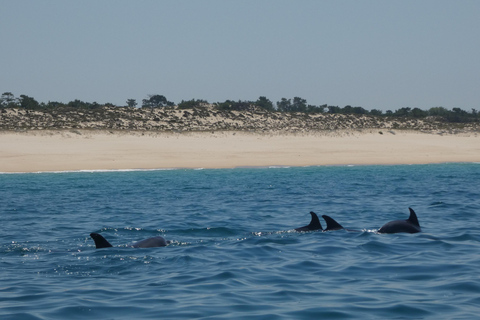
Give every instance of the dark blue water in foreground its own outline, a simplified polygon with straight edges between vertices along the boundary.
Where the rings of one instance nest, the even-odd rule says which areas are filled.
[[[0,319],[256,319],[475,319],[480,311],[480,164],[443,164],[429,165],[328,167],[155,171],[0,174]],[[309,223],[311,211],[330,215],[346,227],[364,230],[358,234],[342,231],[298,233],[291,230]],[[409,205],[416,210],[424,233],[381,235],[374,232],[386,221],[407,218]],[[158,234],[174,242],[169,247],[133,250],[125,245]],[[99,232],[119,248],[95,249],[89,232]]]

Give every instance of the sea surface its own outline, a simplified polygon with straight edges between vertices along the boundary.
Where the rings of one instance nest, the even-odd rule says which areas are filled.
[[[480,164],[474,163],[378,166],[341,166],[131,171],[0,174],[0,319],[332,319],[479,319],[480,308]],[[376,234],[376,230],[388,221],[408,218],[410,206],[416,211],[423,232],[415,234]],[[311,211],[331,216],[345,227],[362,231],[296,232],[292,229],[309,224]],[[135,241],[161,235],[172,242],[168,247],[137,249],[127,246]],[[89,235],[97,231],[113,244],[114,248],[96,249]]]

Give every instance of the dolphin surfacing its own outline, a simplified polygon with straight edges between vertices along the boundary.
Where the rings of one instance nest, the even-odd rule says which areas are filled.
[[[323,229],[318,217],[316,213],[312,211],[310,213],[312,218],[310,224],[306,226],[294,229],[299,232],[321,230],[322,232],[339,230],[343,230],[357,232],[361,232],[357,230],[346,229],[336,221],[332,218],[326,215],[322,215],[322,217],[325,221],[327,225],[328,226],[324,229]]]
[[[332,218],[326,215],[322,215],[322,218],[326,221],[327,227],[324,231],[332,231],[345,229],[345,228]]]
[[[415,211],[411,208],[409,208],[410,214],[409,218],[406,220],[399,220],[391,221],[383,225],[378,231],[378,233],[417,233],[422,231],[417,218]]]
[[[322,217],[325,221],[327,225],[326,229],[323,231],[329,231],[344,230],[348,232],[363,232],[359,230],[349,229],[345,228],[341,225],[335,220],[329,216],[325,215],[322,215]]]
[[[167,246],[167,242],[164,238],[160,236],[155,236],[157,237],[153,237],[149,238],[136,242],[131,245],[130,246],[134,248],[141,248],[162,247]],[[112,245],[101,235],[97,233],[91,233],[90,235],[91,237],[94,241],[97,249],[102,248],[112,247]]]
[[[297,228],[296,227],[295,231],[301,232],[319,230],[323,230],[318,217],[316,213],[312,211],[310,212],[311,216],[311,222],[307,225],[303,227]]]

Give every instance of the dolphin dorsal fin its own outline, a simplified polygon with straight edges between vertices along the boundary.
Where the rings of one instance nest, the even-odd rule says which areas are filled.
[[[333,230],[337,230],[344,229],[343,226],[342,226],[332,218],[326,215],[322,215],[322,218],[326,221],[327,227],[325,230],[326,231]]]
[[[101,235],[97,233],[91,233],[90,235],[94,241],[97,249],[102,248],[112,247],[112,245]]]
[[[409,218],[406,220],[416,226],[420,227],[417,216],[416,215],[415,211],[411,208],[409,208],[410,214]]]
[[[312,211],[310,213],[312,218],[310,223],[307,227],[311,230],[323,230],[323,229],[320,222],[318,217],[316,213]]]

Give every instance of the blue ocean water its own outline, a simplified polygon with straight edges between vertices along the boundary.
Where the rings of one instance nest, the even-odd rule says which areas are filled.
[[[248,168],[205,170],[179,170],[13,174],[0,174],[0,275],[0,319],[245,319],[457,319],[476,319],[480,311],[480,164],[453,164],[378,166],[335,166],[292,168]],[[364,230],[358,233],[343,231],[297,233],[293,229],[310,223],[309,211],[330,215],[345,227]],[[423,232],[416,234],[378,234],[374,232],[387,221],[408,218],[408,207],[412,207],[417,213]],[[173,242],[167,248],[130,249],[127,244],[158,234]],[[100,232],[116,247],[96,250],[90,232]]]

